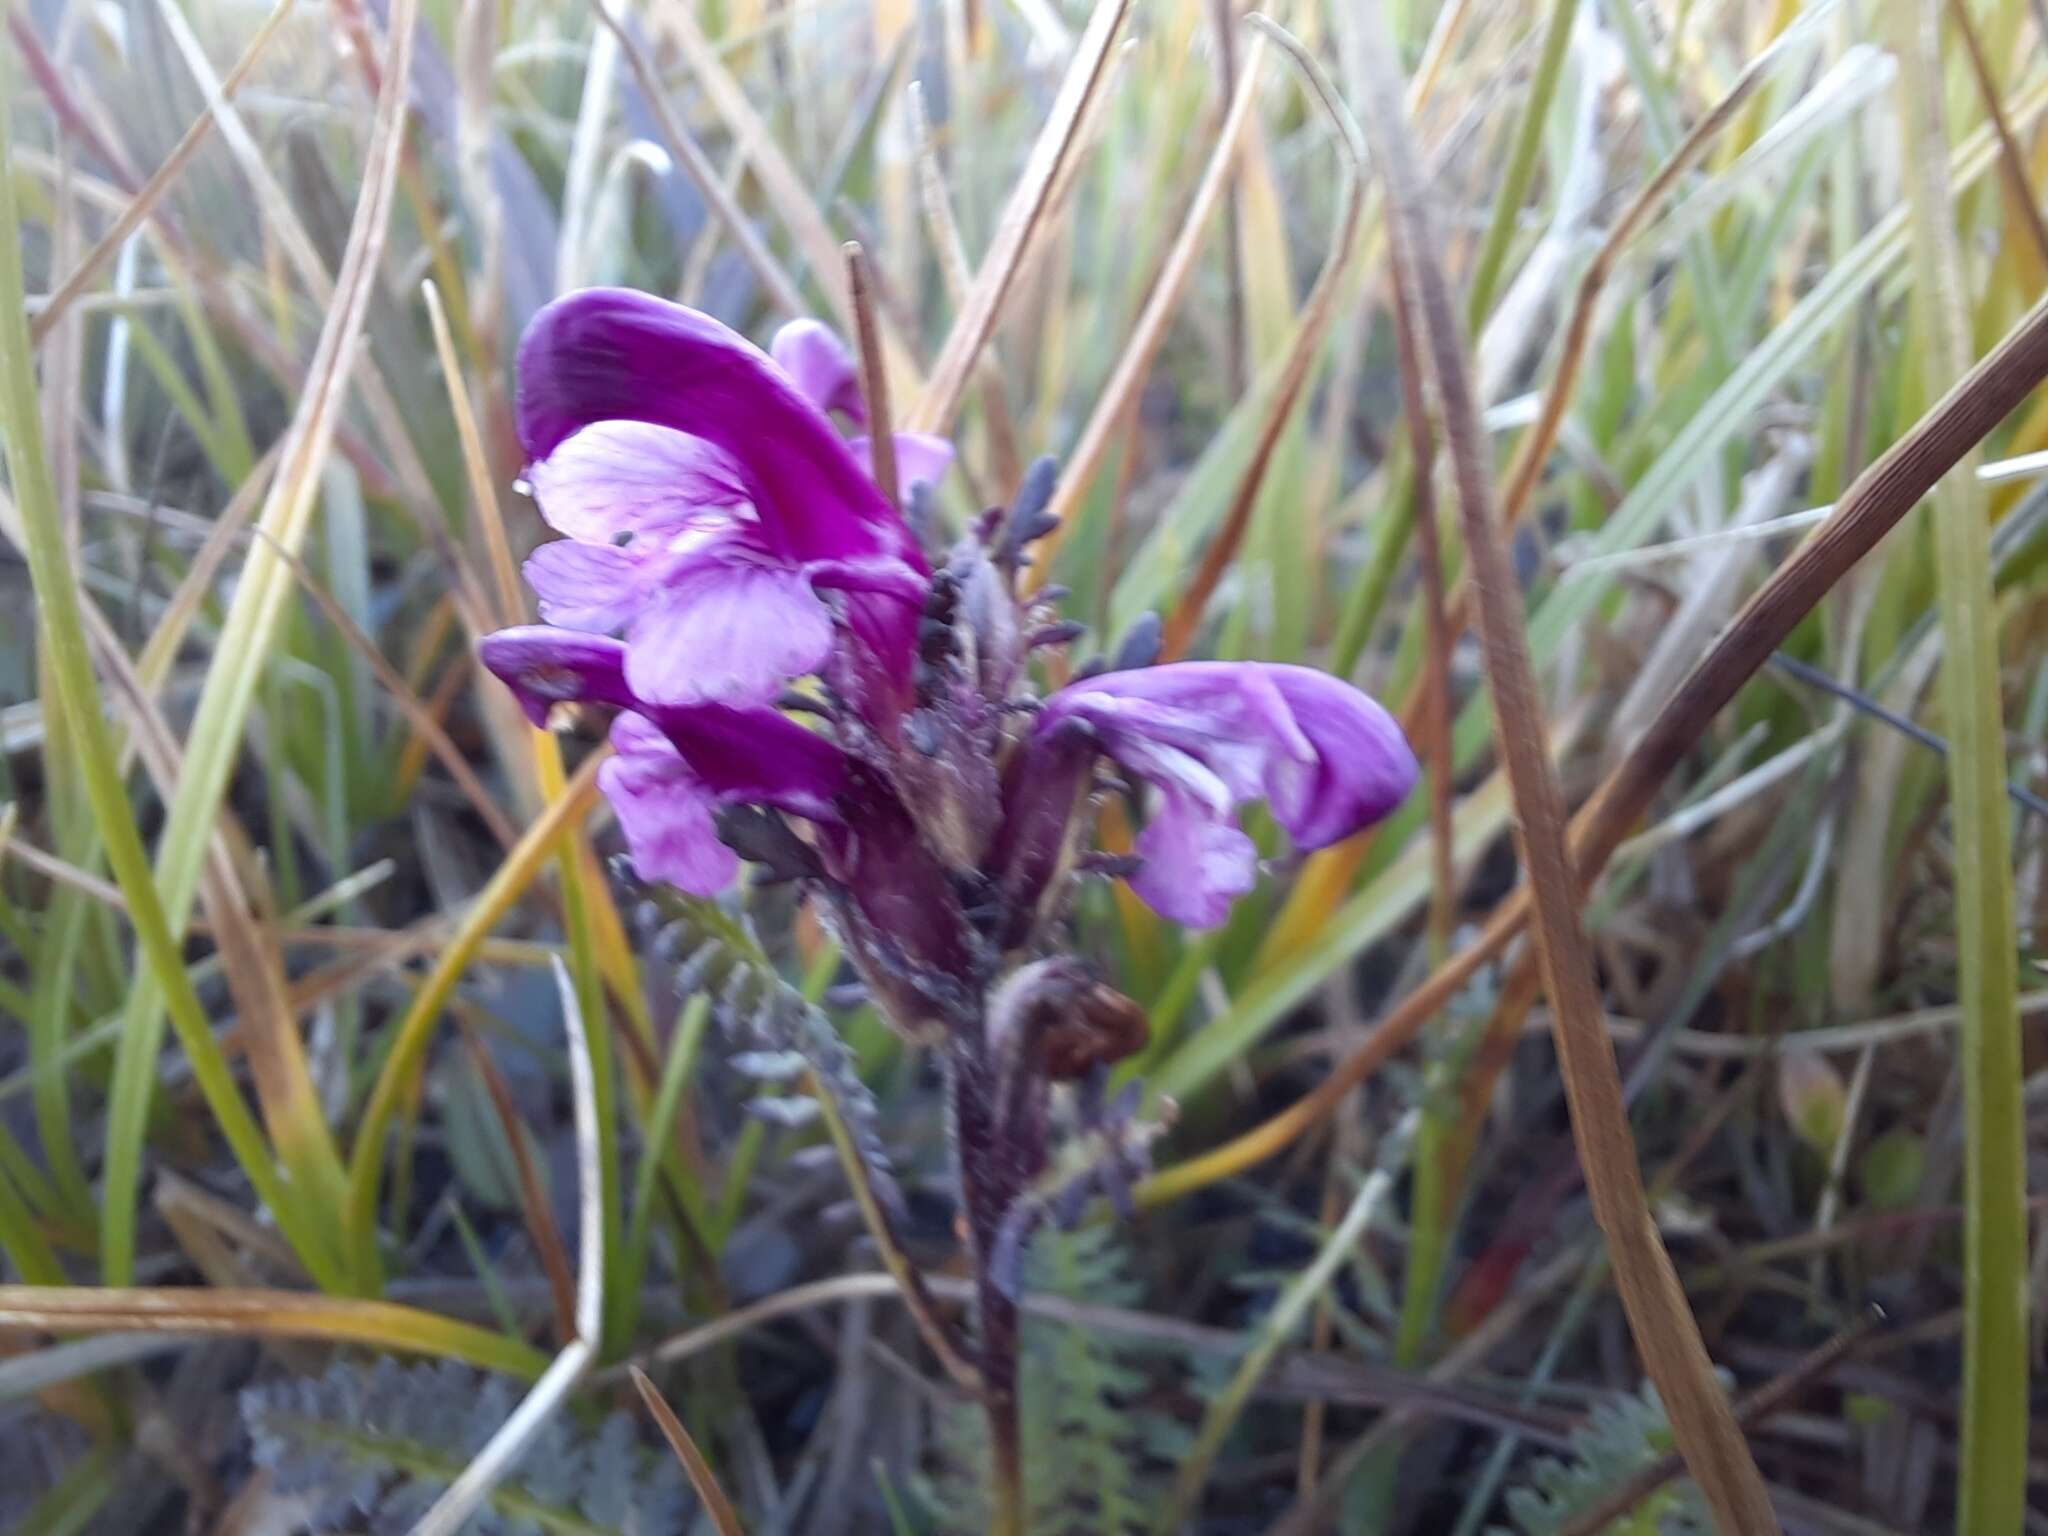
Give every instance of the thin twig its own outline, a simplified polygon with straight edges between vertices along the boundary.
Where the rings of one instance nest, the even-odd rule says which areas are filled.
[[[1606,1238],[1625,1312],[1646,1369],[1665,1401],[1678,1444],[1724,1530],[1763,1531],[1774,1525],[1768,1494],[1712,1371],[1712,1364],[1647,1206],[1611,1042],[1605,1033],[1566,835],[1565,801],[1543,744],[1547,735],[1528,648],[1524,608],[1497,516],[1488,463],[1490,456],[1461,349],[1459,322],[1445,285],[1431,211],[1400,109],[1401,83],[1376,6],[1367,6],[1362,43],[1367,118],[1386,186],[1391,256],[1409,302],[1440,411],[1465,539],[1499,747],[1511,788],[1544,982],[1560,1023],[1556,1036],[1574,1132],[1596,1220]]]
[[[159,167],[142,186],[109,229],[43,303],[42,309],[30,322],[31,342],[38,347],[103,266],[150,216],[170,186],[203,145],[218,116],[211,107],[198,115]],[[250,40],[221,85],[222,99],[231,98],[248,76],[292,9],[293,0],[281,0]]]
[[[556,958],[552,963],[567,1036],[579,1178],[579,1255],[574,1339],[566,1345],[507,1420],[414,1527],[409,1536],[452,1536],[489,1497],[573,1390],[597,1351],[601,1327],[604,1283],[603,1182],[601,1177],[596,1080],[587,1028],[567,968]]]
[[[1105,77],[1113,44],[1132,0],[1098,0],[1046,122],[1011,193],[973,285],[959,309],[925,387],[904,421],[908,430],[942,434],[949,430],[979,353],[993,331],[1006,298],[1040,228],[1058,176],[1073,149],[1089,104]]]
[[[630,1366],[629,1371],[632,1382],[680,1463],[719,1536],[743,1536],[744,1530],[736,1510],[718,1482],[709,1464],[684,1425],[648,1376],[638,1366]]]
[[[867,411],[872,477],[884,500],[892,507],[900,505],[897,460],[886,366],[876,311],[873,273],[862,246],[855,240],[842,245],[849,298],[854,314],[862,396]]]
[[[795,282],[763,240],[753,221],[741,210],[730,188],[689,131],[676,119],[668,103],[668,94],[643,52],[604,0],[592,0],[592,7],[602,23],[612,31],[670,151],[706,205],[731,236],[742,255],[776,307],[788,318],[800,317],[810,312]]]
[[[1257,1397],[1271,1401],[1308,1402],[1425,1412],[1562,1446],[1568,1440],[1569,1422],[1556,1415],[1515,1407],[1489,1394],[1457,1391],[1432,1371],[1428,1376],[1299,1349],[1278,1354],[1257,1387]],[[793,1287],[667,1340],[642,1356],[591,1376],[590,1385],[606,1388],[657,1362],[676,1364],[775,1320],[830,1305],[903,1298],[903,1291],[890,1273],[856,1273]],[[1236,1358],[1244,1352],[1242,1332],[1137,1310],[1043,1294],[1029,1294],[1020,1303],[1025,1314],[1066,1326],[1156,1343],[1183,1351]],[[971,1300],[974,1284],[961,1276],[933,1276],[928,1283],[935,1294],[955,1302]]]
[[[1170,660],[1187,652],[1207,605],[1235,558],[1247,531],[1269,465],[1318,356],[1350,258],[1355,253],[1364,200],[1365,161],[1362,144],[1342,100],[1314,58],[1300,42],[1268,18],[1254,12],[1246,21],[1289,55],[1332,124],[1347,172],[1345,201],[1328,253],[1301,311],[1290,347],[1266,408],[1260,432],[1219,529],[1165,624],[1161,656]]]

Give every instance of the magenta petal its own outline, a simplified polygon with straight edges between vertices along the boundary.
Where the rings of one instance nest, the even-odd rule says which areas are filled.
[[[567,701],[582,701],[626,707],[636,703],[625,679],[626,647],[618,640],[541,625],[506,628],[481,639],[478,649],[483,664],[511,688],[534,726],[545,727],[554,705]]]
[[[714,802],[681,755],[660,731],[635,715],[619,716],[611,732],[617,755],[599,766],[599,784],[618,818],[640,879],[666,883],[694,895],[709,896],[729,887],[739,868],[739,858],[717,838]]]
[[[1098,750],[1162,791],[1163,805],[1137,844],[1147,864],[1132,886],[1158,910],[1188,922],[1218,922],[1231,896],[1249,889],[1256,868],[1250,846],[1231,821],[1237,805],[1262,797],[1299,848],[1316,849],[1345,838],[1393,811],[1415,783],[1419,767],[1398,726],[1380,705],[1336,678],[1299,666],[1198,661],[1100,675],[1070,685],[1049,698],[1034,728],[1034,742],[1053,743],[1056,732],[1084,728]]]
[[[834,631],[831,612],[800,573],[777,567],[705,559],[665,583],[661,595],[636,617],[628,633],[627,677],[635,693],[652,704],[681,705],[709,702],[761,702],[773,699],[790,679],[818,670],[831,652]]]
[[[898,485],[906,489],[919,482],[936,486],[942,481],[955,456],[951,440],[930,434],[899,432],[894,434]],[[848,439],[848,445],[873,476],[873,446],[870,437],[863,435]]]
[[[826,825],[839,822],[838,798],[848,789],[851,775],[847,756],[837,745],[770,708],[707,704],[686,707],[649,709],[648,718],[683,756],[698,779],[717,801],[766,804]]]
[[[538,596],[541,615],[548,623],[571,629],[613,634],[625,627],[646,604],[651,594],[657,568],[617,546],[562,539],[538,547],[523,566],[525,578]]]
[[[1411,789],[1420,770],[1393,717],[1373,700],[1339,679],[1309,668],[1271,663],[1187,662],[1103,675],[1064,688],[1049,701],[1039,728],[1047,729],[1069,715],[1084,719],[1099,733],[1106,753],[1170,788],[1180,779],[1161,767],[1183,754],[1223,779],[1236,799],[1263,797],[1299,847],[1316,848],[1340,840],[1392,811]]]
[[[806,563],[802,573],[817,588],[891,597],[920,608],[928,598],[930,583],[921,573],[897,560],[883,559],[816,561]]]
[[[1144,862],[1129,883],[1136,894],[1167,919],[1195,929],[1213,927],[1226,920],[1232,902],[1255,888],[1258,858],[1253,841],[1230,821],[1181,796],[1167,795],[1136,841],[1135,850]]]
[[[844,344],[832,330],[819,321],[805,317],[786,323],[770,341],[770,356],[805,396],[822,411],[841,411],[857,424],[866,420],[856,365]]]
[[[618,289],[593,289],[567,295],[540,310],[526,332],[519,355],[518,423],[522,442],[534,459],[545,460],[571,435],[597,421],[628,420],[653,423],[702,439],[726,455],[740,474],[768,545],[790,561],[891,555],[923,570],[923,558],[901,516],[883,500],[826,415],[759,349],[706,315],[641,293]]]
[[[630,420],[599,421],[578,431],[528,468],[528,478],[543,516],[555,529],[576,538],[609,545],[623,535],[653,535],[682,528],[710,513],[714,516],[749,500],[744,480],[733,461],[707,442],[661,426]]]
[[[1396,720],[1376,702],[1333,676],[1305,667],[1277,666],[1266,668],[1310,750],[1306,757],[1277,758],[1269,764],[1266,792],[1269,805],[1297,847],[1311,850],[1328,846],[1385,817],[1403,802],[1418,780],[1419,766]]]

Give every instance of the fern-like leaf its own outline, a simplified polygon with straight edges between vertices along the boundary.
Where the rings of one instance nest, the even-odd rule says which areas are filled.
[[[1160,1346],[1134,1342],[1065,1321],[1027,1315],[1023,1331],[1019,1400],[1031,1536],[1120,1536],[1148,1530],[1165,1488],[1164,1470],[1187,1447],[1188,1429],[1176,1419],[1143,1407],[1151,1381],[1146,1368]],[[1140,1288],[1129,1272],[1126,1251],[1115,1229],[1104,1225],[1047,1234],[1032,1245],[1025,1267],[1029,1291],[1103,1305],[1132,1306],[1140,1300]],[[978,1415],[954,1415],[941,1422],[938,1436],[946,1471],[923,1492],[942,1530],[964,1536],[987,1529],[987,1500],[981,1480],[987,1448]]]
[[[1646,1385],[1640,1395],[1621,1394],[1596,1406],[1583,1426],[1572,1433],[1571,1460],[1545,1456],[1535,1461],[1528,1484],[1509,1490],[1506,1501],[1515,1532],[1497,1529],[1493,1536],[1555,1536],[1627,1480],[1669,1451],[1672,1443],[1668,1421],[1653,1386]],[[1704,1536],[1711,1528],[1696,1486],[1687,1479],[1669,1485],[1641,1503],[1629,1516],[1607,1527],[1607,1536]]]
[[[661,887],[635,886],[642,898],[636,913],[651,951],[672,966],[676,992],[684,998],[701,992],[715,999],[720,1020],[740,1045],[733,1064],[771,1082],[787,1080],[796,1061],[806,1067],[820,1091],[829,1094],[865,1165],[874,1191],[893,1220],[902,1218],[904,1206],[880,1132],[880,1116],[872,1094],[860,1077],[853,1054],[825,1011],[784,978],[775,967],[745,913]],[[801,1123],[808,1117],[800,1099],[769,1098],[754,1110],[777,1123]]]
[[[520,1393],[507,1379],[450,1363],[407,1367],[387,1359],[369,1367],[340,1362],[318,1377],[281,1379],[244,1390],[240,1406],[255,1465],[270,1472],[276,1492],[311,1500],[306,1529],[404,1533],[413,1525],[512,1412]],[[464,1527],[466,1536],[668,1536],[685,1529],[694,1501],[673,1459],[642,1446],[630,1418],[616,1412],[591,1429],[558,1417],[543,1432],[508,1480]]]

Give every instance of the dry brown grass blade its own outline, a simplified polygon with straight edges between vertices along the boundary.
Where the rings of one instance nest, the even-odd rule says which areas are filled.
[[[897,459],[886,363],[882,348],[871,267],[859,242],[847,242],[843,248],[846,280],[854,315],[861,390],[867,413],[873,478],[884,499],[892,506],[900,505]]]
[[[112,226],[50,295],[40,312],[30,320],[31,342],[38,346],[126,240],[148,219],[163,196],[205,141],[214,124],[215,114],[207,109],[196,118],[160,166],[138,190]],[[281,0],[251,39],[222,83],[223,94],[231,98],[247,77],[291,10],[294,0]]]
[[[440,365],[475,509],[474,526],[481,532],[495,589],[496,607],[491,621],[500,625],[516,625],[526,618],[526,604],[474,408],[439,291],[430,279],[420,285]],[[473,578],[464,586],[481,587]]]
[[[973,280],[970,265],[947,190],[921,83],[913,79],[906,88],[920,200],[928,230],[928,237],[951,304],[956,308],[965,301]],[[988,439],[990,470],[996,485],[1007,489],[1020,483],[1023,464],[1015,419],[993,338],[984,348],[977,367]]]
[[[1343,210],[1326,259],[1304,303],[1253,450],[1218,531],[1164,626],[1161,656],[1168,661],[1186,654],[1208,603],[1236,557],[1249,525],[1271,458],[1302,394],[1331,320],[1347,266],[1358,245],[1357,234],[1363,213],[1365,168],[1363,146],[1354,141],[1355,126],[1312,56],[1290,35],[1264,17],[1254,15],[1262,37],[1270,37],[1294,60],[1331,120],[1349,173]]]
[[[182,1336],[301,1339],[366,1345],[373,1348],[454,1359],[528,1378],[538,1373],[545,1359],[523,1343],[469,1324],[401,1304],[296,1291],[250,1288],[175,1287],[145,1288],[0,1286],[0,1330],[60,1333],[148,1332]]]
[[[320,612],[355,653],[362,657],[381,687],[406,718],[425,747],[442,764],[493,837],[508,850],[517,840],[519,833],[477,775],[467,756],[454,742],[430,707],[395,669],[374,642],[298,558],[273,540],[267,540]]]
[[[1569,409],[1590,340],[1599,297],[1625,250],[1678,181],[1696,164],[1713,141],[1732,121],[1776,61],[1774,52],[1760,52],[1720,100],[1692,128],[1656,173],[1644,184],[1613,224],[1578,284],[1555,371],[1543,394],[1541,414],[1522,437],[1506,477],[1500,513],[1510,527],[1524,514]],[[1453,623],[1462,630],[1470,600],[1463,583],[1452,599]]]
[[[1999,90],[1965,0],[1949,0],[1948,13],[1961,39],[1986,115],[1999,144],[2001,170],[2004,174],[2009,204],[2030,238],[2039,266],[2048,267],[2048,224],[2044,224],[2024,154],[2013,135],[2000,98]]]
[[[1746,1431],[1763,1424],[1854,1352],[1876,1326],[1876,1317],[1869,1315],[1834,1335],[1765,1385],[1746,1395],[1736,1407],[1737,1418]],[[1597,1536],[1628,1516],[1630,1512],[1685,1470],[1677,1455],[1666,1455],[1656,1460],[1565,1526],[1559,1536]]]
[[[527,604],[469,390],[436,287],[430,280],[421,285],[460,447],[474,513],[468,527],[481,536],[492,581],[488,584],[471,572],[469,564],[444,530],[431,523],[427,529],[457,571],[456,607],[473,643],[494,627],[522,623],[527,616]],[[522,787],[532,778],[535,736],[505,689],[487,687],[478,700],[480,714],[500,760],[523,769],[517,777]],[[435,743],[427,728],[440,735],[440,711],[429,705],[415,719],[415,742],[429,747]]]
[[[1047,119],[1012,190],[973,285],[960,308],[924,389],[904,420],[907,430],[938,434],[947,432],[959,407],[979,354],[993,330],[1011,286],[1038,232],[1058,178],[1073,149],[1086,111],[1105,75],[1113,43],[1130,6],[1130,0],[1098,0]]]
[[[1393,302],[1403,417],[1407,425],[1414,464],[1420,467],[1414,479],[1416,545],[1425,624],[1425,653],[1420,687],[1421,727],[1416,733],[1429,778],[1432,885],[1427,928],[1428,956],[1438,964],[1448,951],[1456,904],[1453,820],[1454,764],[1449,652],[1454,642],[1445,605],[1444,573],[1435,500],[1433,433],[1423,387],[1424,366],[1412,331],[1410,297],[1403,291],[1397,267],[1393,273]]]
[[[738,153],[746,160],[792,237],[815,282],[827,295],[842,333],[852,334],[855,318],[842,267],[838,241],[805,182],[793,166],[695,18],[693,7],[682,0],[658,0],[649,16],[674,41],[710,103],[724,121]],[[915,383],[915,370],[907,353],[899,345],[890,345],[890,366],[897,382],[907,389]]]
[[[1525,612],[1495,508],[1487,445],[1462,352],[1459,322],[1446,288],[1431,210],[1400,110],[1401,83],[1376,7],[1368,7],[1362,48],[1368,125],[1386,185],[1391,252],[1439,406],[1472,579],[1497,743],[1511,787],[1541,970],[1557,1021],[1556,1040],[1576,1142],[1596,1222],[1607,1239],[1617,1286],[1642,1362],[1663,1399],[1678,1446],[1723,1530],[1750,1532],[1776,1528],[1769,1496],[1729,1406],[1648,1207],[1611,1042],[1606,1033],[1567,840],[1563,793],[1542,745],[1546,732],[1527,642]]]
[[[1128,417],[1192,273],[1210,218],[1233,174],[1240,145],[1254,105],[1265,38],[1259,34],[1242,62],[1236,87],[1205,170],[1173,243],[1161,264],[1136,323],[1073,451],[1067,457],[1047,511],[1055,525],[1040,545],[1025,580],[1033,586],[1042,584],[1052,565],[1052,557]]]
[[[450,1010],[458,1025],[467,1054],[489,1098],[512,1159],[523,1219],[541,1264],[555,1312],[558,1346],[572,1342],[576,1332],[576,1282],[559,1226],[555,1221],[526,1131],[502,1071],[477,1032],[466,1007],[458,1004]]]
[[[720,1536],[744,1536],[744,1529],[735,1509],[719,1484],[711,1468],[685,1427],[647,1375],[636,1365],[629,1368],[632,1382],[685,1471],[696,1494]]]
[[[1912,510],[1944,474],[2048,378],[2048,299],[2043,300],[1921,420],[1854,481],[1825,522],[1779,567],[1720,635],[1572,821],[1572,848],[1581,889],[1589,886],[1710,722],[1824,596]],[[1399,1052],[1481,969],[1505,951],[1530,916],[1529,889],[1521,884],[1496,907],[1479,934],[1391,1009],[1374,1030],[1303,1098],[1266,1121],[1188,1164],[1162,1173],[1140,1189],[1141,1204],[1154,1205],[1239,1172],[1283,1150],[1336,1109],[1346,1094]]]
[[[616,35],[621,51],[673,156],[705,203],[729,235],[776,307],[791,319],[809,312],[796,283],[765,243],[754,224],[740,208],[729,186],[696,140],[670,109],[667,93],[641,48],[603,0],[593,0],[593,7],[602,23]]]

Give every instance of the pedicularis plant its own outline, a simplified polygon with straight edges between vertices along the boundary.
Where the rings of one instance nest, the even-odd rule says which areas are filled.
[[[1120,877],[1165,918],[1190,926],[1216,925],[1257,880],[1258,852],[1236,812],[1259,799],[1300,849],[1330,845],[1389,813],[1414,785],[1416,762],[1387,711],[1339,679],[1302,667],[1245,662],[1154,663],[1157,626],[1127,636],[1113,669],[1085,673],[1041,697],[1032,653],[1073,639],[1050,587],[1021,598],[1017,577],[1046,521],[1051,466],[1037,465],[1007,511],[991,510],[947,548],[882,495],[870,471],[870,441],[834,424],[866,425],[856,370],[832,333],[810,320],[786,325],[766,354],[706,315],[630,291],[589,290],[560,299],[537,315],[519,351],[518,424],[541,514],[566,537],[540,547],[525,567],[546,622],[488,636],[481,655],[539,725],[565,702],[615,710],[601,780],[641,879],[709,897],[729,887],[744,859],[813,900],[881,1012],[902,1035],[939,1053],[950,1087],[954,1156],[976,1289],[974,1365],[991,1428],[997,1529],[1014,1530],[1020,1482],[1015,1408],[1018,1286],[1023,1246],[1045,1221],[1072,1221],[1098,1192],[1118,1199],[1145,1156],[1133,1092],[1104,1104],[1106,1069],[1144,1041],[1144,1019],[1079,956],[1068,913],[1078,877]],[[1126,793],[1144,822],[1129,857],[1090,849],[1098,796]],[[952,458],[946,441],[897,434],[895,456],[904,482],[936,483]],[[1067,1086],[1087,1151],[1055,1160],[1055,1090]]]

